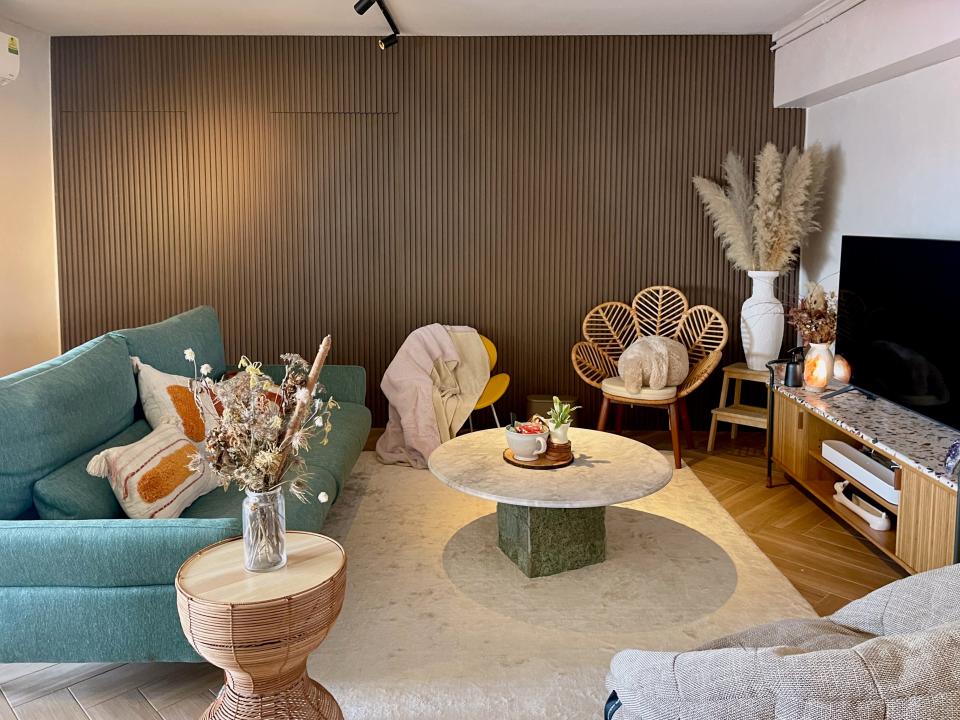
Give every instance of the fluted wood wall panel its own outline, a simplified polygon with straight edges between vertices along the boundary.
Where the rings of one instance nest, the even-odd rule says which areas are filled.
[[[748,279],[725,263],[689,181],[692,174],[716,175],[729,147],[752,157],[768,139],[785,147],[803,140],[803,111],[772,109],[772,59],[766,37],[409,38],[381,53],[370,38],[214,37],[53,38],[54,123],[63,344],[69,348],[111,328],[151,322],[203,302],[220,311],[229,358],[247,353],[268,362],[289,349],[309,354],[325,332],[334,334],[334,361],[363,364],[369,372],[369,403],[381,425],[386,412],[378,381],[404,336],[430,321],[473,325],[494,339],[500,348],[499,367],[514,377],[502,409],[522,411],[526,393],[578,393],[591,414],[597,408],[594,392],[576,379],[568,359],[585,311],[604,299],[628,300],[645,285],[669,283],[723,312],[734,331],[727,359],[742,357],[736,335],[740,305],[749,292]],[[694,420],[703,425],[716,396],[716,381],[693,402]],[[785,298],[796,292],[793,274],[782,281]]]

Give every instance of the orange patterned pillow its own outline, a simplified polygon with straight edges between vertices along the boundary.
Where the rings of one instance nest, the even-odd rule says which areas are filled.
[[[93,457],[87,465],[87,472],[92,475],[108,478],[114,493],[128,517],[137,519],[177,517],[199,497],[219,486],[212,471],[204,464],[200,470],[191,470],[189,466],[197,451],[196,446],[173,423],[164,423],[144,438],[132,444],[108,449]]]
[[[142,362],[137,358],[132,358],[137,376],[140,398],[146,420],[155,429],[164,423],[172,423],[178,427],[188,439],[195,443],[203,442],[208,429],[217,416],[217,411],[213,398],[204,403],[203,411],[197,407],[190,385],[191,378],[164,373]]]

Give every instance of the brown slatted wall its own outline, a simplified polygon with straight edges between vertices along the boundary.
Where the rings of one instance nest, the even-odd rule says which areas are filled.
[[[689,181],[692,174],[716,175],[728,147],[752,156],[769,139],[785,147],[803,140],[803,111],[772,109],[772,63],[766,36],[654,37],[405,38],[389,52],[379,52],[370,38],[254,37],[54,38],[52,48],[63,347],[72,347],[109,329],[151,322],[203,302],[219,308],[230,359],[243,352],[269,362],[288,349],[309,354],[325,332],[335,336],[334,362],[363,364],[369,372],[369,401],[379,425],[386,417],[378,380],[407,332],[431,322],[475,325],[500,346],[500,367],[514,377],[502,410],[522,411],[526,393],[578,393],[592,414],[596,393],[576,379],[568,359],[585,311],[604,299],[628,300],[643,286],[665,283],[684,288],[692,301],[718,306],[734,330],[728,360],[741,356],[735,328],[749,281],[725,263]],[[692,404],[695,422],[703,426],[716,395],[716,380]],[[796,293],[793,275],[783,280],[782,298]]]

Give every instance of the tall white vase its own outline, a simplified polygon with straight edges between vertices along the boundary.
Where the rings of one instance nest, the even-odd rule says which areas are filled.
[[[774,283],[779,274],[775,271],[749,271],[748,275],[753,281],[751,296],[743,303],[741,314],[741,337],[748,367],[754,370],[765,370],[766,363],[779,357],[784,331],[784,311],[782,303],[774,295]]]

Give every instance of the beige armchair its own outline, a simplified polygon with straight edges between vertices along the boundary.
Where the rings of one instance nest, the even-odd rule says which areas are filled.
[[[690,306],[686,296],[675,288],[667,286],[653,286],[640,291],[629,305],[618,301],[602,303],[587,313],[582,325],[583,340],[572,347],[571,356],[574,369],[586,383],[601,390],[603,398],[598,426],[599,431],[605,429],[611,403],[618,406],[617,426],[619,431],[624,406],[648,406],[665,408],[669,412],[675,467],[680,468],[682,464],[679,436],[680,425],[684,426],[688,447],[692,446],[692,436],[685,398],[704,382],[720,363],[722,352],[729,335],[727,323],[717,310],[707,305]],[[686,346],[691,364],[687,377],[678,387],[659,390],[644,389],[639,393],[629,393],[618,375],[617,361],[622,353],[637,337],[652,335],[667,337],[680,341]]]

